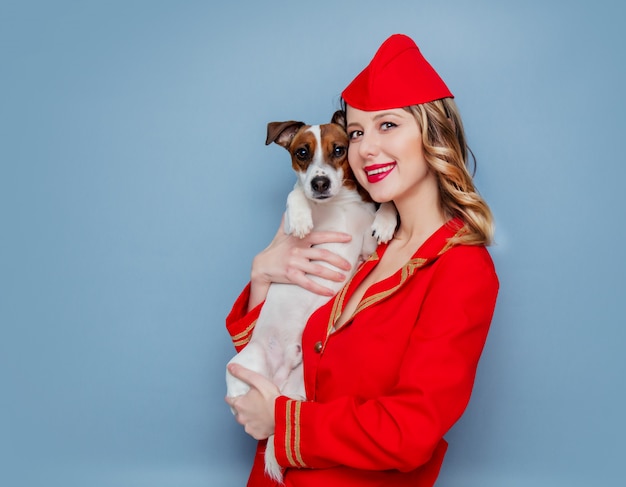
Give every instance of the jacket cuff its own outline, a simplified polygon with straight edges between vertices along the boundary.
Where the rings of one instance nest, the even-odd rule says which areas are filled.
[[[276,424],[274,437],[275,455],[279,465],[286,467],[301,468],[308,468],[302,457],[300,445],[301,427],[301,416],[303,401],[294,400],[284,396],[279,396],[275,402],[275,420]]]
[[[249,312],[247,310],[250,293],[250,283],[248,283],[235,302],[231,310],[226,319],[226,327],[229,334],[237,351],[241,351],[250,340],[255,325],[260,313],[263,303],[260,304]]]

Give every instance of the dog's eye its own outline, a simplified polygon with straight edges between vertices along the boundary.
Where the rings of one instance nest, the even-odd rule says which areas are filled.
[[[334,157],[338,158],[343,156],[346,152],[346,147],[342,146],[336,146],[333,153]]]
[[[308,157],[308,155],[309,153],[307,148],[300,148],[296,150],[295,153],[296,158],[300,160],[301,161],[305,161]]]

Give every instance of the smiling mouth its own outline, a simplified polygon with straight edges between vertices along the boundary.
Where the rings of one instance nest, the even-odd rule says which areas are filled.
[[[370,168],[366,168],[365,171],[367,176],[368,182],[372,183],[377,182],[383,179],[396,167],[396,162],[382,165],[371,166]]]

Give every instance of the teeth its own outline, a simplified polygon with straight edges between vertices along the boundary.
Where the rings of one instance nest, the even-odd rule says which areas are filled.
[[[378,174],[389,171],[390,170],[394,167],[394,164],[390,164],[390,165],[384,167],[369,171],[367,171],[367,175],[369,176]]]

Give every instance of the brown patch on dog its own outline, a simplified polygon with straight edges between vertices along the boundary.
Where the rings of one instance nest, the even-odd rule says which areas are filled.
[[[288,150],[291,156],[293,169],[300,172],[304,172],[310,163],[317,149],[317,141],[313,133],[308,130],[311,126],[299,121],[287,121],[285,122],[269,122],[267,128],[266,146],[274,142]],[[364,201],[371,202],[370,195],[358,183],[349,165],[347,156],[348,152],[349,139],[345,129],[345,113],[339,110],[334,113],[330,123],[320,125],[320,133],[323,146],[322,155],[326,163],[336,168],[341,168],[344,174],[343,185],[350,189],[356,189]]]
[[[344,175],[343,185],[350,189],[356,189],[363,200],[369,203],[373,201],[368,193],[357,181],[349,164],[348,157],[348,152],[349,138],[345,129],[345,114],[341,111],[337,111],[333,116],[332,122],[321,126],[322,132],[322,140],[327,141],[327,147],[325,147],[325,154],[333,153],[337,156],[335,160],[335,167],[341,167]],[[338,146],[344,148],[343,150],[338,150]],[[327,157],[328,162],[333,159]],[[324,138],[325,134],[331,135]],[[341,151],[341,156],[338,155]]]
[[[293,138],[288,148],[292,159],[292,165],[294,170],[304,172],[311,162],[314,157],[317,150],[317,141],[314,134],[308,130],[311,126],[305,126],[298,131]]]
[[[265,144],[268,145],[273,142],[287,149],[296,133],[304,126],[307,125],[303,122],[297,121],[286,121],[284,122],[270,122],[267,126],[267,135]]]

